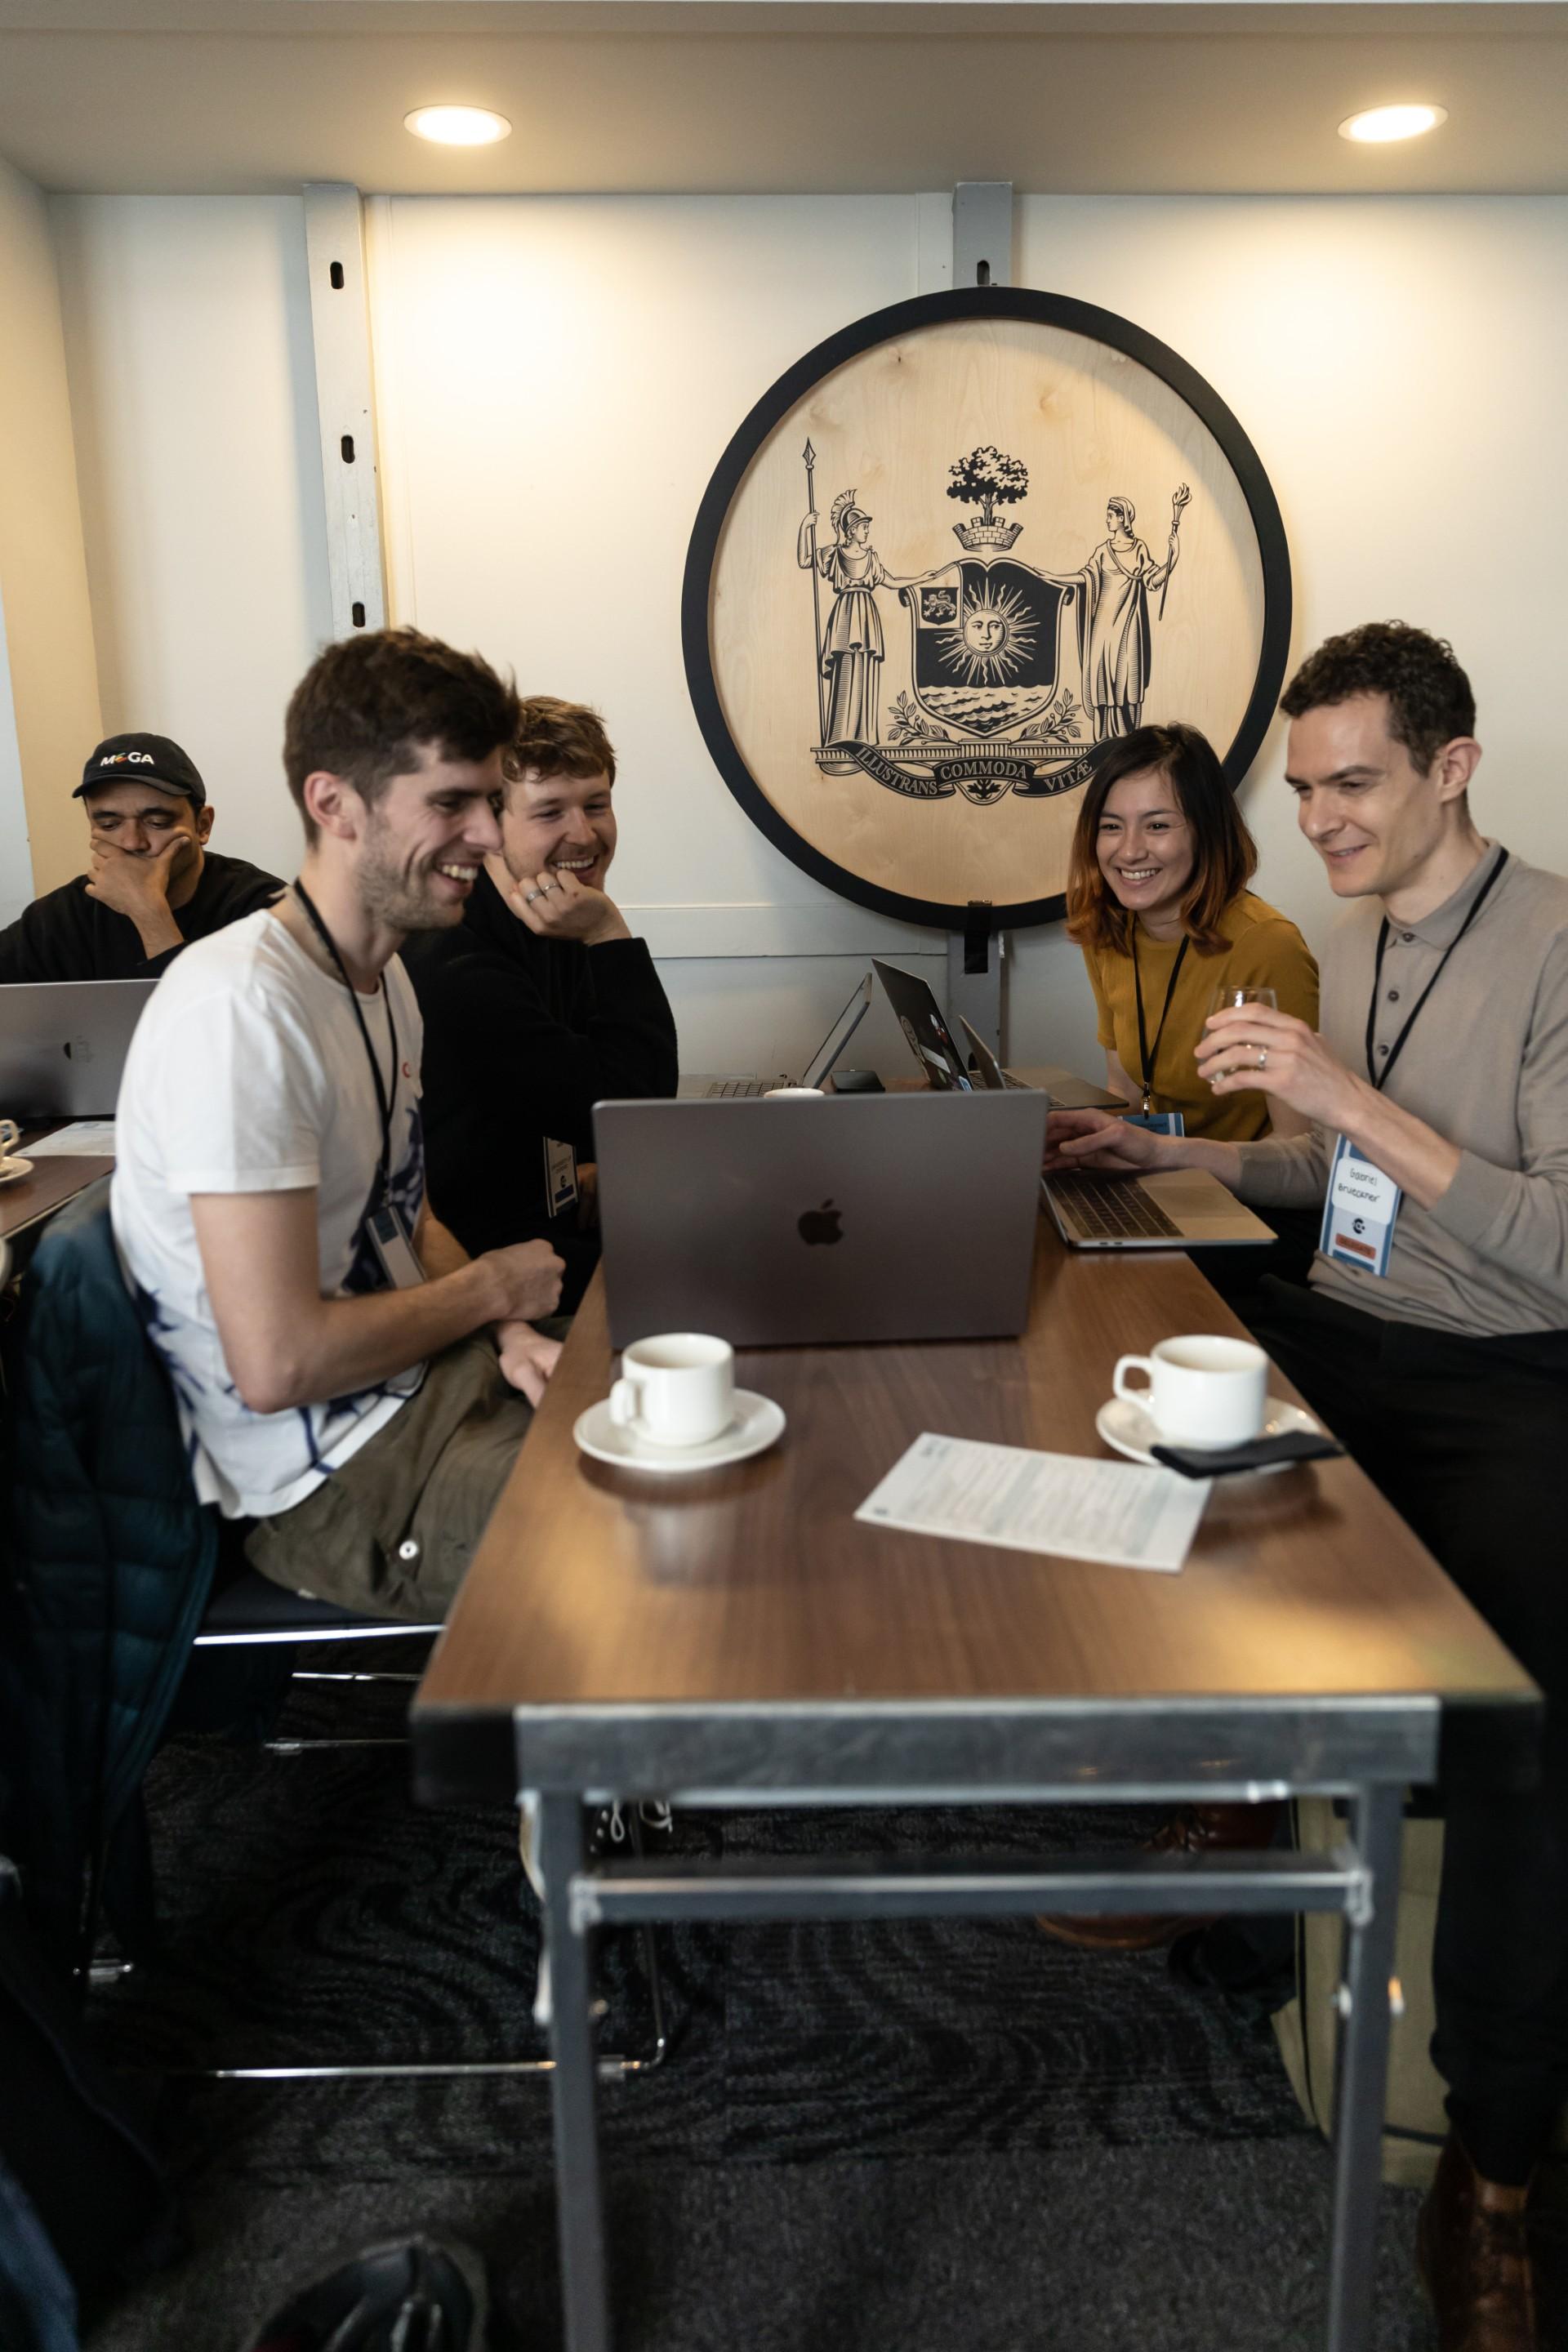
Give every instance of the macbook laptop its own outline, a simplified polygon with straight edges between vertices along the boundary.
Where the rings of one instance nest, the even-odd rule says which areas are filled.
[[[89,981],[17,983],[0,987],[0,1104],[6,1116],[19,1119],[112,1117],[130,1042],[142,1011],[158,982],[154,981]]]
[[[1065,1242],[1079,1249],[1141,1249],[1269,1244],[1276,1234],[1207,1171],[1185,1170],[1137,1177],[1094,1174],[1051,1175],[1041,1180],[1045,1202]]]
[[[796,1079],[786,1076],[763,1078],[752,1075],[732,1076],[695,1074],[680,1078],[678,1089],[679,1099],[754,1097],[780,1086],[821,1087],[837,1065],[872,1001],[872,973],[866,973],[801,1077]]]
[[[1130,1108],[1121,1096],[1079,1078],[1067,1069],[1052,1066],[1032,1068],[1027,1078],[1003,1067],[973,1028],[961,1016],[960,1024],[969,1048],[970,1061],[984,1087],[993,1091],[1004,1088],[1037,1088],[1047,1093],[1053,1108],[1105,1108],[1120,1111]]]
[[[872,968],[883,985],[907,1040],[931,1086],[942,1091],[971,1090],[973,1083],[967,1072],[972,1053],[955,1044],[932,992],[922,979],[874,959]],[[1003,1087],[1047,1093],[1054,1108],[1100,1108],[1121,1109],[1127,1108],[1121,1097],[1055,1066],[1032,1070],[1027,1079],[1001,1066],[965,1021],[960,1021],[974,1057],[982,1088],[994,1087],[986,1065]]]
[[[857,1096],[782,1103],[605,1102],[594,1110],[604,1269],[613,1345],[670,1330],[712,1331],[738,1345],[914,1340],[1018,1334],[1027,1318],[1047,1106],[1043,1094],[1009,1092],[963,1103],[946,1095]]]

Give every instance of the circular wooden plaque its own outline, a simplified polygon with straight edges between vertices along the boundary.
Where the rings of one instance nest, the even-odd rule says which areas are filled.
[[[801,867],[854,902],[912,922],[963,929],[973,901],[989,903],[995,928],[1029,926],[1061,915],[1070,836],[1096,746],[1146,722],[1184,720],[1205,730],[1237,783],[1260,745],[1284,677],[1291,584],[1283,523],[1260,461],[1237,420],[1210,387],[1171,349],[1112,312],[1025,289],[978,288],[898,303],[844,330],[799,360],[758,403],[727,447],[702,499],[687,557],[682,633],[689,692],[710,751],[730,788],[763,832]]]

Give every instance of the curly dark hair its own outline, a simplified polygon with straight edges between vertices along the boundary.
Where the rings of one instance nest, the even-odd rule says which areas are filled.
[[[1280,708],[1290,718],[1366,693],[1386,695],[1393,739],[1405,745],[1417,769],[1426,773],[1438,750],[1452,740],[1473,735],[1477,713],[1470,683],[1447,642],[1400,620],[1367,623],[1326,641],[1302,663],[1281,698]]]
[[[287,709],[283,754],[286,777],[310,840],[317,831],[302,799],[305,781],[313,772],[327,772],[349,781],[368,804],[377,800],[394,777],[418,768],[422,748],[436,745],[448,758],[479,761],[514,739],[520,707],[514,683],[503,680],[478,654],[466,654],[409,627],[372,632],[334,642],[324,649],[295,689]]]

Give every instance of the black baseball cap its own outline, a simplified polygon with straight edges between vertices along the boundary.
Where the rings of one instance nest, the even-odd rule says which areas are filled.
[[[114,735],[100,743],[86,761],[81,782],[71,796],[80,797],[101,786],[125,780],[147,782],[168,794],[185,797],[198,810],[206,803],[205,782],[186,752],[171,739],[151,732],[129,732]]]

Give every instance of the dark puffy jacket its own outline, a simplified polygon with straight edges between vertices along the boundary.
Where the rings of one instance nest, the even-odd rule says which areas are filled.
[[[178,1689],[210,1592],[217,1551],[216,1515],[196,1503],[170,1390],[144,1335],[112,1243],[106,1178],[60,1214],[35,1251],[8,1348],[7,1498],[0,1551],[0,1840],[25,1867],[34,1925],[60,1960],[78,1960],[89,1873],[103,1870],[116,1830],[126,1819]]]

